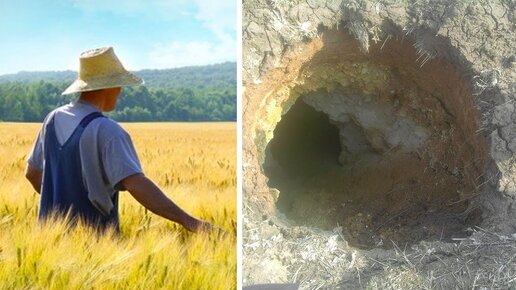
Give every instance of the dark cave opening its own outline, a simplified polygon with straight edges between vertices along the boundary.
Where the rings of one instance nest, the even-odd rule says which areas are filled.
[[[300,179],[305,179],[332,166],[339,165],[339,156],[341,152],[341,147],[339,139],[339,130],[335,125],[331,124],[328,115],[322,112],[317,111],[300,99],[290,108],[288,113],[276,127],[274,133],[276,137],[269,144],[270,153],[283,171],[287,178],[291,180]],[[270,181],[272,186],[275,183],[274,176]]]

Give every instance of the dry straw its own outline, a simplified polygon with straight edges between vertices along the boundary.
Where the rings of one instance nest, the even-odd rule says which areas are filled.
[[[126,70],[114,52],[113,47],[106,47],[102,48],[93,49],[83,52],[80,56],[80,67],[78,77],[62,94],[64,95],[73,93],[97,90],[116,87],[136,85],[140,85],[144,83],[142,79]]]

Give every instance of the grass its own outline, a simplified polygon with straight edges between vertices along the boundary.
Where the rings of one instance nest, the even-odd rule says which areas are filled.
[[[474,227],[472,236],[465,238],[455,239],[458,243],[424,242],[409,249],[403,249],[395,246],[395,254],[378,259],[368,258],[371,260],[370,267],[362,270],[363,275],[375,274],[367,284],[366,289],[495,289],[516,289],[516,238],[494,233],[479,227]]]
[[[178,225],[157,216],[147,211],[126,192],[120,194],[120,209],[121,235],[109,233],[99,237],[86,227],[68,228],[63,221],[53,220],[44,224],[35,223],[39,198],[23,175],[26,159],[41,124],[0,123],[0,220],[0,289],[236,289],[236,125],[232,123],[212,123],[178,124],[168,123],[122,124],[131,136],[139,155],[145,174],[153,180],[177,203],[189,213],[213,223],[226,230],[229,234],[223,238],[202,234],[191,234]]]

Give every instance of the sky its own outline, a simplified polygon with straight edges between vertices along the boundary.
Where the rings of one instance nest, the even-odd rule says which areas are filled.
[[[112,46],[125,67],[130,70],[171,68],[195,65],[204,65],[236,60],[236,1],[232,0],[50,0],[0,0],[0,75],[14,73],[21,71],[78,70],[80,53],[89,49],[108,46]]]

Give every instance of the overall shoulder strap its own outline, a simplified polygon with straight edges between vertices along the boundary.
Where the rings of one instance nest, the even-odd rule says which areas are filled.
[[[90,122],[97,118],[101,117],[105,117],[102,113],[98,112],[93,112],[86,116],[82,119],[78,126],[79,127],[83,129],[87,127]]]
[[[50,125],[48,124],[53,124],[54,122],[54,121],[56,114],[56,110],[55,110],[51,112],[50,112],[49,116],[46,119],[46,126]]]

